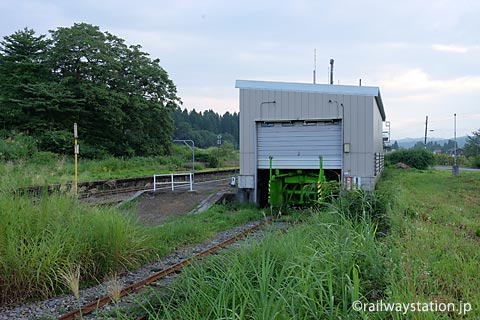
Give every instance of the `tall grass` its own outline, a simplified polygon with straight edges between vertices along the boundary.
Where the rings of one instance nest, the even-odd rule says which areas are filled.
[[[383,248],[375,239],[376,225],[367,217],[353,221],[337,211],[330,210],[327,212],[315,213],[308,223],[291,228],[288,233],[273,233],[263,241],[209,259],[204,263],[186,269],[167,294],[157,297],[146,309],[152,319],[350,319],[356,319],[362,315],[351,309],[352,302],[359,299],[364,300],[378,298],[383,294],[385,270],[382,256]]]
[[[72,270],[80,270],[79,280],[81,284],[96,283],[115,272],[133,268],[156,257],[165,255],[184,245],[196,243],[206,240],[217,232],[262,216],[257,209],[250,206],[245,207],[217,206],[201,214],[187,216],[167,222],[159,227],[146,226],[138,222],[132,213],[106,208],[90,207],[80,204],[73,198],[63,195],[44,196],[39,198],[29,198],[0,192],[0,304],[17,303],[28,299],[48,297],[59,291],[68,289],[70,285],[66,285],[65,274],[70,274]]]
[[[413,302],[456,303],[458,308],[460,302],[470,303],[473,311],[463,315],[452,312],[426,312],[410,315],[412,319],[478,319],[480,312],[480,295],[478,277],[480,254],[480,237],[476,232],[480,227],[479,207],[480,203],[480,172],[460,172],[460,176],[453,178],[450,171],[437,171],[397,170],[389,169],[385,178],[381,181],[380,188],[394,190],[397,195],[398,203],[391,220],[391,232],[384,240],[390,249],[387,258],[390,262],[387,283],[388,300],[400,302]],[[402,314],[393,314],[393,319],[402,319]]]
[[[153,256],[155,249],[154,243],[148,240],[141,226],[128,216],[119,214],[112,209],[81,206],[76,200],[65,196],[55,196],[30,199],[24,196],[14,196],[0,192],[0,303],[16,302],[35,297],[46,297],[63,287],[59,278],[61,273],[79,267],[82,281],[102,279],[104,275],[118,269],[132,267]]]

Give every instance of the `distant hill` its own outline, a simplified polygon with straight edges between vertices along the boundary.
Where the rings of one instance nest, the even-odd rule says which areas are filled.
[[[423,138],[407,138],[395,140],[392,140],[392,145],[396,140],[400,148],[408,149],[413,147],[418,141],[423,142],[425,138],[421,137]],[[427,142],[436,142],[441,145],[442,145],[448,142],[448,140],[453,140],[453,138],[449,139],[440,138],[436,138],[432,137],[433,138],[427,138]],[[461,137],[457,137],[457,143],[460,148],[463,148],[466,142],[467,136],[463,136]]]

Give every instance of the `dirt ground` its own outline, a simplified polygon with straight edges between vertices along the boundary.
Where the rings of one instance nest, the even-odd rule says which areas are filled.
[[[173,192],[170,190],[163,190],[155,192],[146,192],[137,199],[137,209],[140,220],[149,225],[157,225],[162,223],[169,218],[182,216],[190,212],[194,209],[204,200],[210,196],[220,191],[228,190],[230,188],[228,180],[224,180],[217,182],[195,184],[194,191],[190,191],[183,189],[178,189]]]

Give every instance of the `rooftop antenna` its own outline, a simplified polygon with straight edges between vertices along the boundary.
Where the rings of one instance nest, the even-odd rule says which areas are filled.
[[[316,49],[314,49],[314,62],[313,77],[313,84],[316,84]]]
[[[333,73],[334,63],[334,59],[330,59],[330,83],[331,85],[335,84],[333,82]]]

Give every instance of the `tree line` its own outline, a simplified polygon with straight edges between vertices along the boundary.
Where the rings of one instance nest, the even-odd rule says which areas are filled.
[[[174,84],[160,64],[160,60],[150,58],[149,54],[142,51],[139,45],[127,45],[125,41],[107,32],[103,32],[97,27],[83,22],[69,27],[62,27],[49,31],[49,35],[37,35],[34,30],[26,28],[4,37],[0,44],[0,136],[4,138],[19,134],[35,138],[39,149],[59,153],[71,153],[73,123],[78,122],[81,150],[82,154],[93,157],[104,155],[126,156],[141,155],[161,155],[170,153],[175,124],[172,115],[181,103]]]
[[[227,111],[222,116],[212,110],[208,110],[203,112],[198,112],[194,109],[189,112],[187,109],[182,109],[178,107],[173,114],[175,126],[174,139],[187,139],[194,140],[196,147],[205,148],[217,145],[219,133],[221,136],[221,143],[231,143],[234,148],[238,150],[239,144],[239,115],[237,112],[231,113]]]

